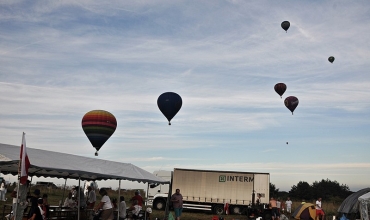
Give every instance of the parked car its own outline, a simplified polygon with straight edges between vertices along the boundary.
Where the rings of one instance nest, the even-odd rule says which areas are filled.
[[[112,190],[112,188],[110,187],[102,187],[99,189],[103,189],[107,191]]]
[[[57,186],[52,182],[43,182],[39,181],[33,186],[36,188],[42,188],[44,187],[53,189],[57,189],[59,187]]]

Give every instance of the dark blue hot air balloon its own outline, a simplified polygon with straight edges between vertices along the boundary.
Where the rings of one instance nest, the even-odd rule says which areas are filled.
[[[288,30],[290,26],[290,22],[288,21],[284,21],[281,23],[281,27],[287,32],[287,30]]]
[[[170,121],[178,112],[181,109],[182,105],[182,101],[181,97],[177,94],[173,92],[165,92],[158,97],[157,104],[160,110],[163,114],[168,120],[169,121],[169,125],[171,125]]]
[[[333,56],[330,56],[328,59],[329,62],[333,63],[335,59]]]

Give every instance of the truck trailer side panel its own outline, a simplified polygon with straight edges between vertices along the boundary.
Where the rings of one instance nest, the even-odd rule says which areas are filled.
[[[179,188],[184,199],[184,201],[195,202],[218,203],[223,203],[247,205],[252,203],[252,196],[253,190],[257,193],[261,193],[264,197],[262,202],[268,201],[269,191],[269,174],[265,173],[257,173],[235,172],[191,170],[185,169],[174,169],[172,191],[175,192],[175,189]]]

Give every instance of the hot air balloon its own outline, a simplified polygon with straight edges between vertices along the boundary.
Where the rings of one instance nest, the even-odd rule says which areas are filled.
[[[285,106],[292,112],[292,116],[294,111],[295,110],[299,103],[299,100],[294,96],[290,96],[286,98],[284,102]]]
[[[287,30],[288,30],[290,26],[290,22],[288,21],[284,21],[281,23],[281,27],[287,32]]]
[[[157,104],[160,110],[163,114],[168,120],[169,121],[169,125],[171,125],[170,121],[177,113],[181,108],[182,104],[182,100],[180,96],[177,94],[173,92],[165,92],[158,97]]]
[[[115,132],[117,125],[116,119],[112,113],[102,110],[93,110],[88,112],[83,116],[82,121],[82,128],[93,146],[96,149],[95,156],[98,156],[98,151],[111,136]]]
[[[274,90],[277,91],[275,92],[281,96],[282,99],[282,96],[286,90],[287,87],[286,86],[284,83],[278,83],[274,86]]]
[[[330,56],[328,59],[329,62],[333,63],[335,59],[333,56]]]

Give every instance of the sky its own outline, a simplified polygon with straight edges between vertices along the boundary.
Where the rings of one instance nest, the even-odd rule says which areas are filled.
[[[325,179],[347,185],[353,192],[370,186],[370,73],[370,2],[366,0],[352,1],[272,1],[216,0],[212,1],[180,0],[96,1],[89,0],[37,1],[3,0],[0,4],[0,143],[21,146],[22,131],[26,133],[27,147],[94,157],[95,151],[81,127],[82,116],[92,110],[107,110],[117,118],[117,129],[100,150],[97,158],[133,164],[150,172],[180,168],[270,173],[270,181],[281,191],[288,191],[300,181],[311,183]],[[163,92],[176,92],[183,100],[182,108],[172,120],[170,125],[158,108],[157,99]],[[293,115],[284,105],[284,98],[295,95],[300,101]],[[286,83],[287,89],[281,98],[274,90],[275,83]],[[289,21],[291,25],[286,33],[281,27],[282,21]],[[137,183],[125,183],[123,187],[135,188]],[[99,186],[119,184],[103,181]],[[333,64],[328,61],[329,55],[335,57]],[[58,183],[65,180],[54,180]]]

